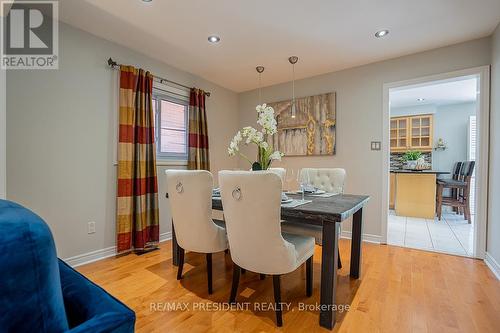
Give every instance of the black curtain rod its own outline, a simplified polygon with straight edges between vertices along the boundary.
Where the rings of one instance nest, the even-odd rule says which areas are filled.
[[[161,83],[167,82],[184,88],[189,90],[192,88],[191,87],[181,84],[177,82],[173,81],[154,75],[152,76],[159,81]],[[109,58],[108,61],[107,60],[109,66],[113,69],[118,69],[120,65],[121,64],[119,64],[111,58]],[[209,92],[205,92],[206,97],[210,97],[211,93]]]

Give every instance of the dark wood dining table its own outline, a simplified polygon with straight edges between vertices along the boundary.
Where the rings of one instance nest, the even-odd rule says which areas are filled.
[[[319,322],[320,326],[330,329],[334,327],[336,320],[335,304],[337,280],[338,245],[340,229],[338,225],[352,216],[351,256],[350,261],[350,278],[359,279],[361,272],[361,254],[363,222],[363,208],[369,200],[369,196],[359,195],[340,194],[329,197],[318,197],[306,195],[306,200],[313,201],[293,208],[281,206],[281,219],[287,221],[310,225],[320,226],[322,230],[321,286],[320,291],[320,313]],[[178,246],[175,236],[175,232],[172,225],[172,238],[173,264],[178,265]],[[218,198],[212,198],[212,209],[223,211],[222,201]],[[299,199],[299,196],[291,195],[292,198]]]

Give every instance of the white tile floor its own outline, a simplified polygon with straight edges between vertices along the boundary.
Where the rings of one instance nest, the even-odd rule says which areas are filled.
[[[390,211],[388,225],[388,244],[407,247],[441,252],[466,256],[473,256],[473,232],[474,216],[472,216],[472,225],[462,218],[463,216],[450,213],[443,214],[442,220],[438,222],[437,218],[430,220],[419,218],[396,216],[393,211]]]

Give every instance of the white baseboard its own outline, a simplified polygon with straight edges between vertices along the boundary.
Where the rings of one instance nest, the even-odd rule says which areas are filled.
[[[362,236],[362,240],[366,242],[378,244],[382,243],[381,242],[381,236],[377,235],[369,234],[364,233]],[[352,234],[351,231],[341,231],[341,238],[350,239],[351,239]]]
[[[66,263],[72,267],[76,267],[111,257],[116,255],[116,246],[110,247],[94,251],[63,259]],[[363,241],[378,244],[380,244],[381,240],[381,236],[377,235],[367,234],[363,234],[362,239]],[[171,232],[161,233],[158,241],[163,242],[171,240],[172,236]],[[341,238],[351,239],[351,231],[341,231]]]
[[[160,243],[163,242],[167,241],[172,239],[172,233],[169,231],[170,232],[166,232],[159,235],[159,241]]]
[[[116,246],[110,247],[82,254],[68,258],[63,259],[66,263],[72,267],[75,267],[107,258],[111,257],[116,255]]]
[[[484,261],[496,277],[499,281],[500,279],[500,264],[487,252],[486,251]]]
[[[66,263],[72,267],[76,267],[111,257],[116,255],[116,246],[110,247],[94,251],[63,259]],[[172,237],[171,232],[167,232],[159,235],[159,243],[164,242],[170,240]]]

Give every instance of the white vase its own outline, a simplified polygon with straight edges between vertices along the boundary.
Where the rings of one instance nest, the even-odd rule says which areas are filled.
[[[412,160],[410,161],[406,161],[406,169],[408,169],[412,170],[416,169],[417,165],[417,161],[416,160]]]

